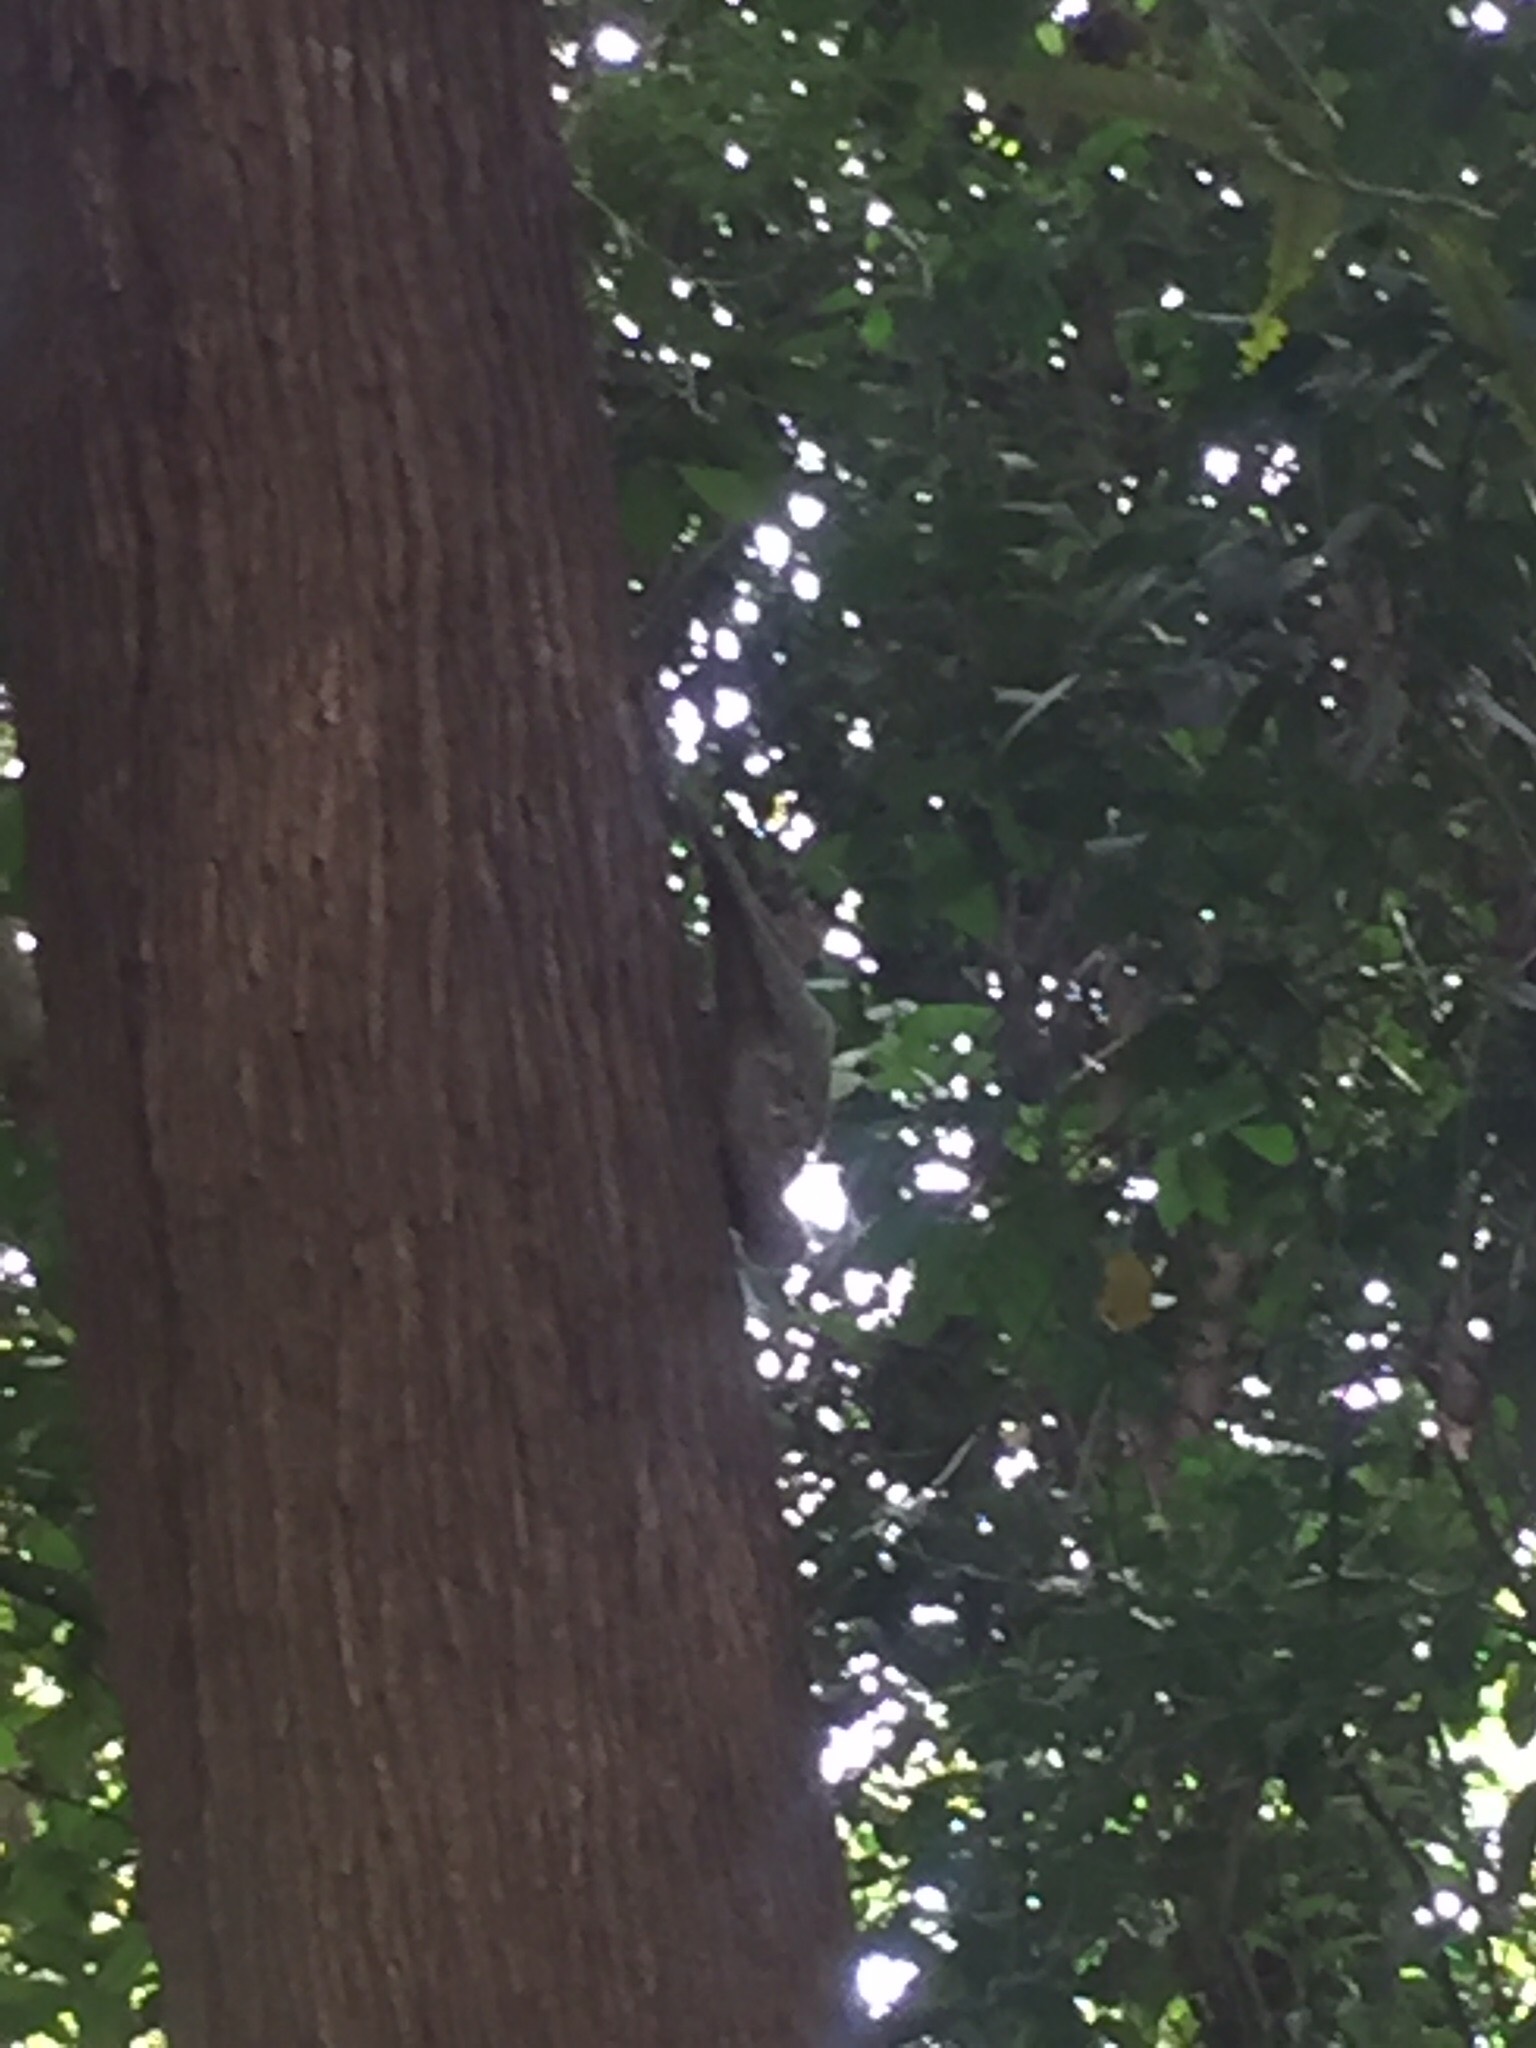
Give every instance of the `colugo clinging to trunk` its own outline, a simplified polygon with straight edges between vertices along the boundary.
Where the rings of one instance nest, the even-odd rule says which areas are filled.
[[[748,1263],[779,1272],[803,1251],[803,1233],[782,1198],[821,1138],[827,1119],[835,1029],[831,1017],[806,986],[806,971],[821,942],[825,921],[802,905],[782,913],[769,907],[736,857],[689,798],[680,798],[686,829],[702,870],[710,914],[710,963],[707,1021],[711,1044],[712,1094],[731,1225]]]

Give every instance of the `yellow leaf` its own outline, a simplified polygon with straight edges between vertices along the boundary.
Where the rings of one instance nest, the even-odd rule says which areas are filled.
[[[1289,329],[1285,320],[1274,314],[1256,314],[1252,319],[1250,335],[1241,344],[1240,353],[1244,371],[1251,374],[1261,368],[1284,344],[1288,337]]]
[[[1281,315],[1287,303],[1308,285],[1338,233],[1343,211],[1341,191],[1324,179],[1287,174],[1262,181],[1270,185],[1273,213],[1266,293],[1252,320],[1250,334],[1242,346],[1244,368],[1252,374],[1284,345],[1289,330]]]
[[[1152,1304],[1153,1276],[1146,1264],[1134,1253],[1122,1250],[1111,1254],[1105,1262],[1102,1287],[1096,1309],[1103,1323],[1118,1334],[1134,1330],[1150,1321],[1154,1312]]]

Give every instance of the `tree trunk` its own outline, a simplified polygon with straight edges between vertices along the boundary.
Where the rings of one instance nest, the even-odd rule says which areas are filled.
[[[100,1573],[174,2048],[527,2043],[543,2048],[819,2048],[842,2033],[843,1902],[815,1767],[767,1434],[747,1359],[663,871],[656,797],[626,664],[621,570],[535,0],[11,0],[0,26],[10,630],[29,770],[31,857],[100,1509]]]

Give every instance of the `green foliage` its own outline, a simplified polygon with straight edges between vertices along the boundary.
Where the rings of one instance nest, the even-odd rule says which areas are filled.
[[[73,1336],[63,1318],[58,1223],[51,1162],[0,1125],[0,1961],[0,2036],[13,2043],[78,2042],[86,2048],[121,2048],[160,2040],[151,2030],[155,1976],[146,1936],[134,1913],[135,1842],[128,1816],[118,1717],[101,1672],[101,1638],[88,1577],[89,1491],[67,1366]],[[0,783],[0,897],[10,906],[22,900],[22,837],[18,782]],[[14,757],[14,734],[4,727],[0,757]]]
[[[1536,116],[1526,15],[1488,37],[1430,7],[1159,2],[1130,35],[1016,6],[733,7],[658,3],[648,66],[576,80],[572,126],[590,195],[600,299],[636,325],[608,351],[616,426],[630,475],[651,419],[686,411],[692,462],[722,463],[747,418],[826,523],[764,555],[745,526],[674,519],[668,572],[693,599],[662,657],[706,720],[722,685],[749,693],[754,717],[711,732],[712,759],[767,822],[803,812],[822,829],[800,864],[851,926],[822,980],[844,1041],[833,1143],[858,1224],[826,1245],[762,1339],[786,1434],[789,1501],[818,1600],[820,1682],[848,1767],[839,1782],[852,1872],[873,1947],[920,1970],[890,2036],[950,2043],[1515,2042],[1532,2029],[1531,1806],[1519,1757],[1532,1735],[1530,1255],[1536,1186],[1532,390],[1519,291],[1531,268]],[[657,182],[619,181],[617,134],[644,139]],[[744,602],[741,655],[706,632]],[[701,305],[724,314],[696,354]]]
[[[37,1271],[16,1268],[0,1296],[0,1735],[0,2022],[7,2040],[76,2040],[104,2048],[146,2039],[152,1978],[146,1940],[133,1915],[134,1842],[127,1816],[116,1711],[100,1676],[100,1640],[85,1574],[86,1487],[64,1365],[69,1335],[41,1306]],[[23,1173],[9,1180],[13,1240],[35,1213]]]

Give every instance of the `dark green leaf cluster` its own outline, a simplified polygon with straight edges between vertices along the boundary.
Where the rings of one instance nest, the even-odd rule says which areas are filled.
[[[718,768],[790,846],[846,927],[822,991],[840,1016],[840,1095],[831,1144],[857,1219],[759,1330],[785,1429],[787,1494],[817,1599],[822,1676],[851,1854],[872,1945],[920,1970],[889,2035],[957,2044],[1515,2042],[1530,2022],[1530,1804],[1508,1751],[1536,1727],[1530,1525],[1536,1200],[1536,523],[1521,288],[1535,262],[1536,84],[1529,13],[1405,8],[1162,0],[1111,58],[1039,8],[723,5],[655,5],[646,62],[575,88],[599,305],[622,320],[607,355],[638,581],[675,631],[652,649],[706,720],[722,687],[752,700],[706,739]],[[792,492],[819,498],[826,518],[773,553],[750,536]]]
[[[119,1720],[101,1669],[101,1637],[88,1576],[89,1488],[67,1364],[73,1336],[65,1321],[56,1198],[50,1161],[7,1122],[0,1122],[0,2038],[20,2044],[73,2041],[109,2048],[152,2040],[155,1976],[145,1933],[134,1912],[135,1844],[125,1794]],[[0,781],[0,905],[19,909],[22,844],[19,782]],[[0,727],[0,756],[14,756],[14,732]]]

